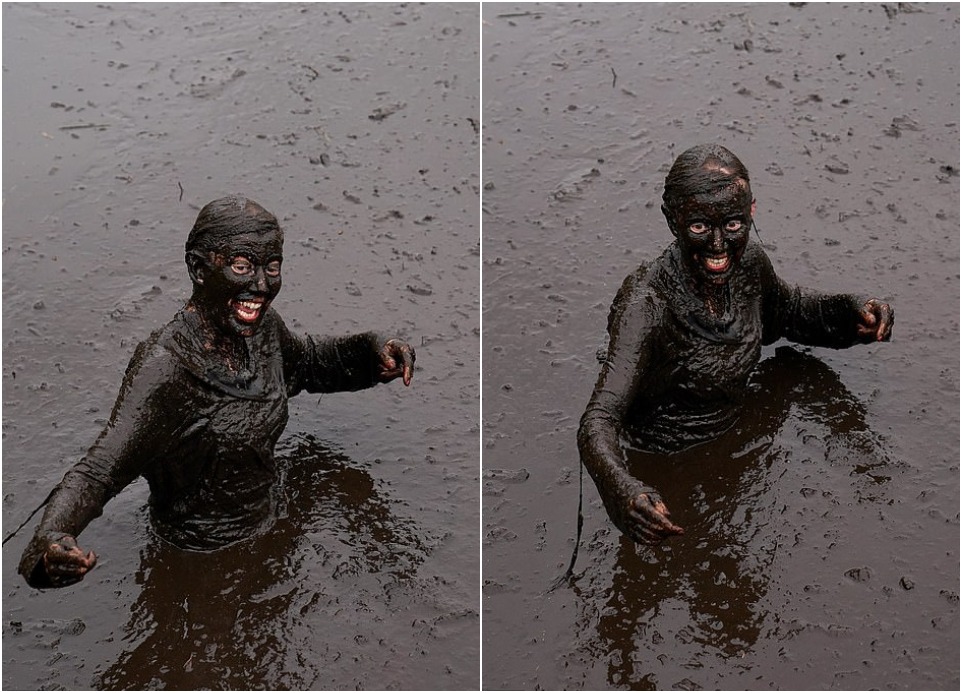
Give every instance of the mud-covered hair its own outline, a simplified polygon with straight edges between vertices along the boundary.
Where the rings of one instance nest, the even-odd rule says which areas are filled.
[[[677,157],[666,177],[663,198],[663,210],[675,210],[680,201],[693,195],[717,194],[727,189],[742,189],[751,194],[749,173],[746,167],[733,153],[723,146],[715,144],[701,144],[688,149]]]
[[[219,250],[226,246],[232,236],[247,233],[257,233],[282,232],[276,218],[259,204],[241,195],[230,195],[209,203],[202,208],[188,236],[185,248],[187,256],[206,253]]]

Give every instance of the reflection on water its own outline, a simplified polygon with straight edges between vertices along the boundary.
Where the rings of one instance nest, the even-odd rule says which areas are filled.
[[[752,377],[750,402],[738,424],[720,439],[670,456],[665,465],[638,474],[660,490],[686,534],[654,547],[639,546],[621,536],[615,547],[598,540],[588,545],[592,563],[574,583],[583,612],[579,620],[587,631],[594,623],[597,635],[588,638],[587,651],[605,654],[610,685],[654,689],[671,684],[652,673],[651,658],[657,659],[668,646],[690,671],[697,671],[709,658],[736,659],[745,656],[761,639],[790,637],[778,614],[768,610],[766,600],[776,555],[803,539],[805,506],[814,495],[837,506],[845,493],[822,481],[837,475],[851,477],[851,491],[859,502],[884,503],[884,483],[899,470],[899,463],[888,458],[884,439],[867,427],[864,407],[824,362],[790,347],[780,347],[773,358],[763,361]],[[788,465],[808,467],[812,485],[801,488],[800,501],[792,500],[782,481]],[[618,552],[610,581],[598,572],[605,551]]]
[[[97,679],[96,687],[110,689],[162,688],[187,690],[202,688],[215,681],[224,688],[304,688],[320,682],[327,662],[341,658],[335,643],[317,643],[317,633],[303,625],[311,614],[330,613],[335,622],[363,618],[366,601],[392,602],[395,592],[418,592],[413,582],[416,567],[424,560],[431,542],[413,522],[394,513],[391,500],[378,491],[371,476],[342,454],[328,449],[310,435],[299,437],[278,460],[283,470],[281,515],[270,529],[253,539],[212,552],[186,552],[154,536],[142,550],[136,581],[141,591],[132,607],[123,637],[129,648]]]

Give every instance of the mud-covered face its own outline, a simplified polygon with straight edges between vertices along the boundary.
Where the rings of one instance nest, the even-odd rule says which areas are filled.
[[[676,236],[686,264],[695,280],[700,283],[717,284],[726,283],[739,263],[748,241],[755,204],[747,185],[735,185],[710,193],[692,195],[679,203],[668,214],[672,233]]]
[[[280,230],[266,233],[243,233],[232,236],[223,248],[208,254],[195,279],[196,286],[193,299],[217,328],[229,334],[248,337],[256,333],[270,304],[280,290],[282,285],[281,272],[283,238]]]

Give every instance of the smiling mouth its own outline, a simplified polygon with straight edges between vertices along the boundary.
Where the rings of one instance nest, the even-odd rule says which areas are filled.
[[[266,306],[264,299],[240,300],[230,300],[230,306],[238,321],[249,324],[257,321]]]
[[[727,255],[717,257],[705,257],[701,258],[704,266],[709,272],[718,273],[725,272],[731,264],[731,258]]]

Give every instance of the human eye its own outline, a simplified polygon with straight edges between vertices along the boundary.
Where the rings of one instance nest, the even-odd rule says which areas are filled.
[[[249,260],[243,257],[236,257],[231,260],[230,267],[235,274],[242,275],[250,274],[253,270],[253,265]]]
[[[692,222],[688,227],[690,232],[696,234],[705,234],[708,230],[708,225],[703,222]]]
[[[265,268],[265,272],[268,276],[275,277],[279,276],[281,272],[281,260],[275,260],[268,263]]]
[[[725,230],[731,232],[735,232],[741,230],[745,223],[740,219],[734,218],[728,220],[725,226]]]

